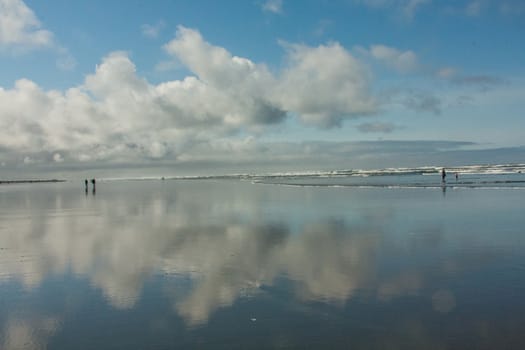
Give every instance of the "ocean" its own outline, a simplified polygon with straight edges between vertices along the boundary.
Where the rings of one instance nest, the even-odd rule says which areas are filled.
[[[288,349],[525,349],[525,173],[525,164],[447,168],[446,182],[442,184],[439,167],[368,170],[349,170],[275,174],[117,179],[101,179],[85,192],[82,178],[64,183],[0,184],[0,349]]]

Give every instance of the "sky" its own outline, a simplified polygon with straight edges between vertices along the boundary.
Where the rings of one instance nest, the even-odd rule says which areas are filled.
[[[0,0],[0,178],[36,177],[41,173],[64,175],[74,173],[109,174],[217,174],[340,169],[525,162],[525,2],[521,0],[235,0],[157,0],[153,1],[125,0]]]

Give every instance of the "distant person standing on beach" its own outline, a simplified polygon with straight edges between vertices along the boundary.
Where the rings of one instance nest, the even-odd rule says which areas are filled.
[[[442,178],[442,182],[445,182],[446,180],[445,181],[446,177],[446,173],[445,168],[443,168],[441,174]]]
[[[85,187],[86,192],[88,189],[88,181],[86,178],[84,181]]]

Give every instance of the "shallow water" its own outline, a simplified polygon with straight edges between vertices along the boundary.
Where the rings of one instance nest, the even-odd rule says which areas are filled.
[[[168,349],[172,348],[247,349],[263,348],[446,349],[525,349],[525,215],[525,198],[523,190],[508,188],[431,187],[415,188],[292,187],[230,180],[101,181],[96,193],[84,192],[81,183],[0,185],[0,349]]]
[[[279,185],[300,186],[310,187],[314,186],[321,187],[349,187],[368,188],[372,187],[387,188],[442,188],[453,189],[476,188],[499,189],[508,189],[525,190],[525,174],[521,173],[513,173],[509,174],[462,174],[456,178],[453,173],[447,176],[446,181],[441,181],[441,174],[432,174],[374,175],[369,176],[357,175],[319,175],[311,176],[307,175],[295,176],[269,177],[261,177],[254,180],[253,182]]]

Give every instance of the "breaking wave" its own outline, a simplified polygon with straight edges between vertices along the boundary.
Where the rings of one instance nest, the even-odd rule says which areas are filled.
[[[500,188],[525,189],[525,164],[502,164],[498,165],[474,165],[446,167],[447,177],[445,183],[441,181],[442,166],[433,166],[377,169],[373,170],[361,169],[355,169],[324,171],[283,172],[264,174],[199,175],[191,176],[141,177],[103,179],[107,181],[131,180],[135,181],[144,180],[238,180],[249,181],[259,184],[267,184],[297,186],[336,187],[383,188],[440,188],[444,187],[457,188]]]

